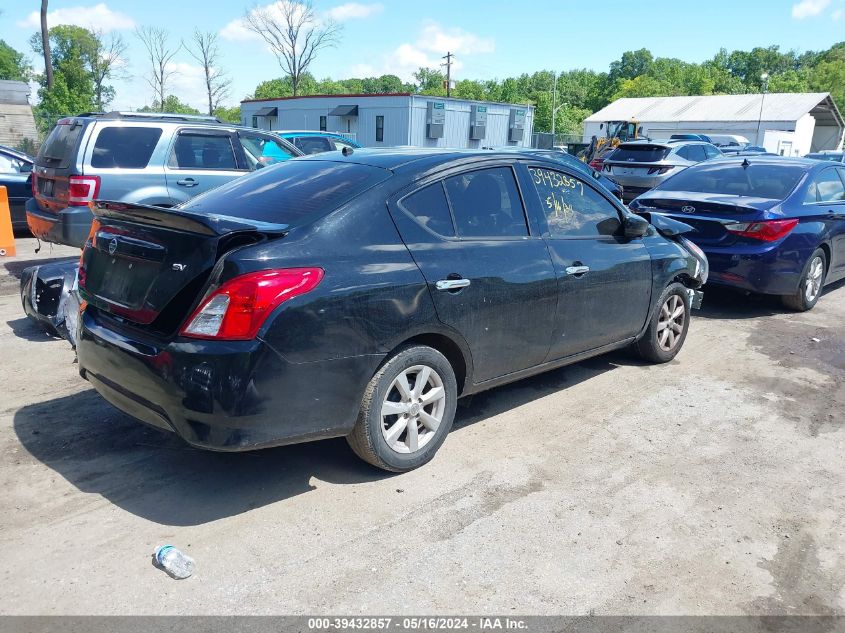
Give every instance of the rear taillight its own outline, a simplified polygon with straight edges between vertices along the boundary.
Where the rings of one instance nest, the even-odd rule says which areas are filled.
[[[604,159],[593,159],[589,164],[590,167],[597,171],[601,171],[604,163]]]
[[[776,241],[786,236],[798,223],[799,219],[789,219],[785,220],[771,220],[755,222],[726,224],[725,229],[731,233],[741,236],[768,242]]]
[[[245,274],[226,281],[206,297],[186,322],[180,333],[186,337],[222,340],[247,340],[255,338],[267,318],[275,308],[285,301],[313,290],[322,280],[324,272],[321,268],[293,268],[289,269],[267,270]]]
[[[89,202],[95,200],[99,192],[100,184],[100,176],[82,176],[74,175],[69,177],[68,184],[68,206],[87,206]]]
[[[661,167],[652,167],[648,169],[648,174],[651,175],[656,175],[654,174],[661,175],[667,173],[673,169],[673,166],[663,166]]]
[[[37,197],[37,176],[34,172],[30,177],[31,187],[33,197]]]

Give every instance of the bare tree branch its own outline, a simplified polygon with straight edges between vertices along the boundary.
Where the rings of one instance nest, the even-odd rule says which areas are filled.
[[[171,47],[168,42],[169,34],[166,30],[155,27],[144,26],[136,29],[136,35],[143,43],[147,51],[151,69],[151,74],[146,79],[154,93],[154,100],[158,102],[160,111],[164,111],[164,106],[167,86],[171,77],[177,73],[173,69],[168,67],[169,63],[178,52],[182,46]]]
[[[195,29],[191,45],[183,44],[191,56],[203,67],[208,103],[208,114],[213,115],[215,110],[220,106],[222,101],[228,96],[232,80],[226,77],[225,72],[217,66],[219,55],[219,50],[217,42],[218,35],[213,32],[201,32]]]
[[[94,85],[94,94],[97,107],[101,112],[113,97],[113,88],[105,83],[111,79],[122,79],[129,76],[122,66],[127,48],[127,44],[120,34],[111,34],[107,39],[100,30],[94,30],[93,33],[97,48],[90,61]]]
[[[245,13],[243,20],[245,27],[257,34],[269,45],[282,69],[290,79],[293,95],[297,95],[301,79],[321,49],[333,46],[339,41],[342,27],[330,19],[320,19],[315,13],[311,0],[280,0],[268,6],[257,6]]]

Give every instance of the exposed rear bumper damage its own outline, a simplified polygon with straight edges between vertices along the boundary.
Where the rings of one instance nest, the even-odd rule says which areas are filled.
[[[78,263],[76,259],[68,261],[29,267],[22,272],[20,290],[22,306],[26,315],[35,320],[52,333],[66,339],[75,347],[79,310],[79,298],[76,289]]]

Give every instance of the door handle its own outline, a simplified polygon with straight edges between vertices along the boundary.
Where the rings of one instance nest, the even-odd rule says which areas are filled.
[[[437,281],[435,285],[436,289],[442,291],[448,291],[459,290],[464,288],[470,286],[471,282],[469,279],[460,278],[462,279],[446,279]]]
[[[569,275],[580,276],[585,274],[590,271],[589,266],[581,265],[574,266],[570,266],[565,268],[565,272]]]
[[[177,184],[183,186],[188,187],[192,187],[197,185],[199,183],[194,179],[189,177],[189,178],[182,179],[177,181]]]

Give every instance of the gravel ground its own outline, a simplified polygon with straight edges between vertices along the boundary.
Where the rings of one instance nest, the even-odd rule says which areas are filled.
[[[14,277],[30,256],[22,254],[0,267],[0,343],[4,358],[0,412],[0,543],[3,553],[0,614],[448,614],[452,613],[595,614],[845,614],[845,335],[845,285],[833,286],[810,314],[788,313],[776,301],[708,289],[682,354],[671,364],[647,367],[622,354],[601,357],[477,396],[460,406],[456,427],[433,463],[407,475],[388,475],[359,462],[341,439],[243,454],[218,454],[194,450],[173,437],[143,427],[110,407],[78,376],[73,353],[65,342],[50,338],[22,316]],[[177,583],[151,565],[151,552],[162,542],[180,546],[198,561],[194,577]],[[18,253],[32,252],[31,240],[19,241]],[[51,255],[74,256],[71,248]]]

